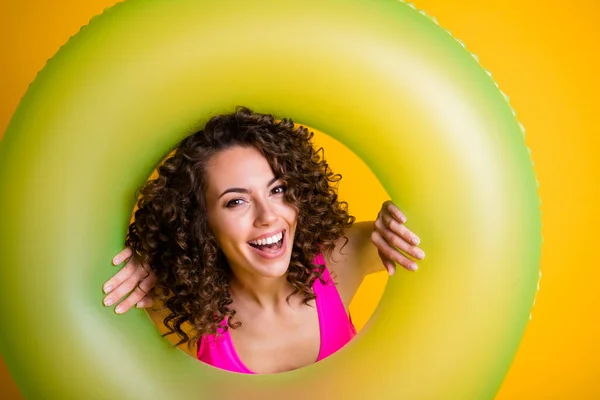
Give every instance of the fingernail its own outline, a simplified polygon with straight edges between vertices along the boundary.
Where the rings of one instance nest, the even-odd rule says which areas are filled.
[[[424,259],[425,255],[423,251],[419,250],[415,251],[415,257],[419,259]]]
[[[400,217],[402,223],[406,223],[407,219],[403,216]]]
[[[109,306],[113,304],[114,303],[113,299],[109,298],[106,298],[104,301],[104,305],[107,306]]]
[[[112,286],[110,285],[106,285],[103,290],[107,295],[112,289]]]
[[[116,258],[114,259],[113,260],[113,264],[116,265],[120,264],[121,262],[120,258]]]
[[[392,276],[396,273],[395,272],[393,269],[389,269],[391,270],[388,270],[389,275]]]
[[[118,305],[115,309],[115,311],[117,314],[121,314],[123,311],[123,307],[119,305],[119,307]]]
[[[416,271],[418,268],[416,264],[411,264],[409,267],[411,271]]]
[[[412,238],[412,242],[414,245],[418,245],[420,243],[420,239],[418,237],[414,236]]]

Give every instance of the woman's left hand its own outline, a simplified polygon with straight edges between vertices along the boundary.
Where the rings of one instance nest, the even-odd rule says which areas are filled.
[[[396,263],[411,271],[416,271],[418,267],[416,263],[409,256],[415,259],[422,260],[425,256],[423,251],[418,246],[421,240],[405,226],[406,218],[396,205],[390,201],[386,201],[383,205],[374,224],[374,229],[371,235],[371,240],[378,250],[379,256],[383,264],[390,275],[394,275],[396,268]]]

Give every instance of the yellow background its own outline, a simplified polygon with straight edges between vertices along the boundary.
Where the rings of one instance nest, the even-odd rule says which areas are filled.
[[[494,0],[415,0],[414,5],[437,18],[440,24],[466,43],[468,49],[478,55],[483,66],[492,72],[501,89],[510,96],[512,105],[527,130],[527,144],[531,150],[540,186],[539,191],[542,203],[544,241],[541,266],[543,275],[532,318],[514,362],[498,395],[497,399],[600,398],[600,291],[597,287],[600,270],[594,257],[598,246],[600,218],[600,130],[596,118],[600,111],[598,104],[600,59],[600,3],[596,0],[580,0],[552,5],[538,1]],[[19,100],[36,74],[61,45],[94,15],[113,4],[115,0],[56,0],[51,2],[39,0],[18,0],[0,5],[0,134],[4,131]],[[0,396],[4,399],[21,399],[4,365],[0,363]],[[336,157],[329,150],[328,157]]]

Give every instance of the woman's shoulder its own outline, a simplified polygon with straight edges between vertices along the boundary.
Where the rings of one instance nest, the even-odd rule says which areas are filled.
[[[370,228],[366,225],[361,225],[355,224],[353,227],[346,230],[345,235],[337,239],[334,243],[334,247],[331,251],[320,254],[321,260],[326,266],[336,284],[345,306],[348,307],[364,278],[364,269],[362,265],[364,259],[361,254],[370,239]]]

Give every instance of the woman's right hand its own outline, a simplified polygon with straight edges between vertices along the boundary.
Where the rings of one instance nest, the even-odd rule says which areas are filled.
[[[118,314],[124,313],[131,309],[134,305],[138,308],[143,308],[150,307],[153,303],[152,297],[148,294],[154,286],[156,282],[156,276],[152,270],[146,265],[142,265],[134,254],[131,248],[126,247],[113,258],[113,264],[116,266],[126,261],[126,265],[103,285],[103,290],[106,295],[103,302],[105,306],[110,306],[118,303],[114,310]]]

